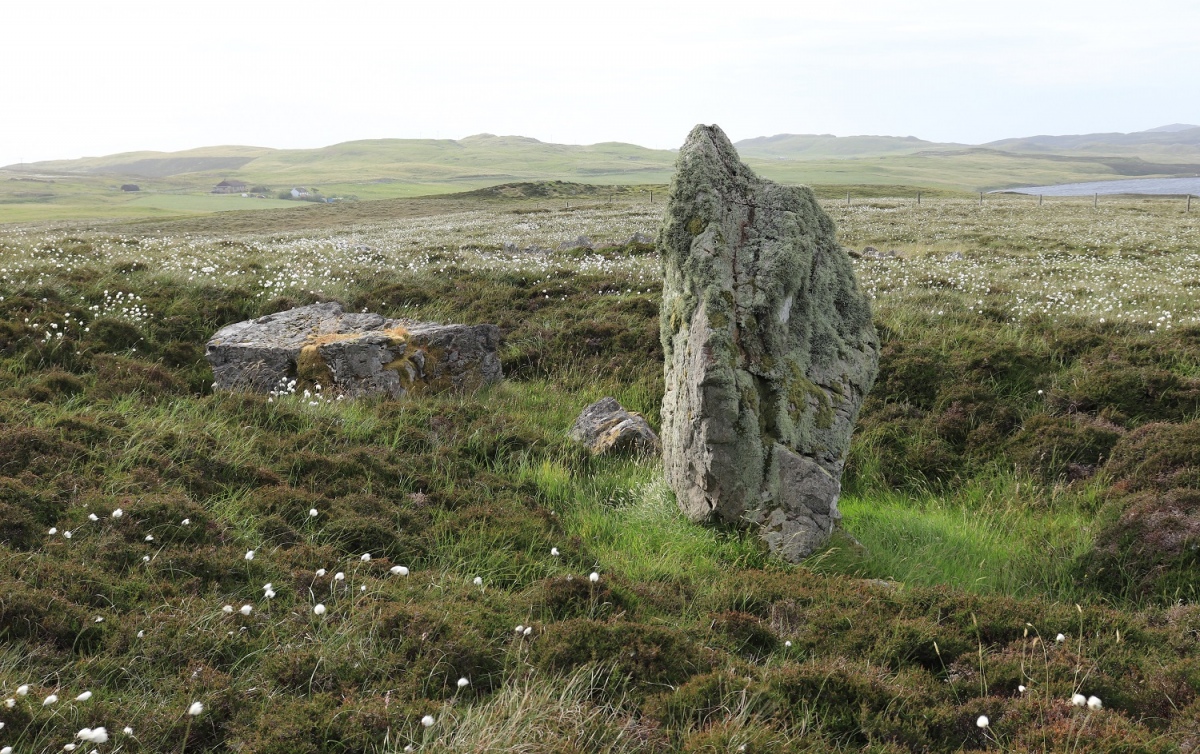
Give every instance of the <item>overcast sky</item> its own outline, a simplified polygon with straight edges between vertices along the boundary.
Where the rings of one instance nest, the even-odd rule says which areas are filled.
[[[677,147],[695,123],[719,123],[733,139],[781,133],[883,134],[972,143],[1033,134],[1139,130],[1175,122],[1200,123],[1200,5],[1189,0],[1158,1],[1062,0],[918,0],[662,2],[558,0],[551,2],[425,0],[421,2],[213,0],[98,0],[21,2],[2,0],[0,6],[0,164],[139,150],[174,150],[220,144],[310,148],[362,138],[459,138],[475,133],[518,134],[561,143],[630,142],[652,147]]]

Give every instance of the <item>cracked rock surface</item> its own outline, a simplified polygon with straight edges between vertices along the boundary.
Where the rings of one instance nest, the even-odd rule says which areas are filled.
[[[503,377],[498,356],[499,330],[493,325],[446,325],[388,319],[374,313],[348,313],[336,302],[314,304],[227,326],[218,331],[207,343],[206,357],[212,367],[216,389],[269,393],[295,379],[300,387],[321,386],[322,393],[354,397],[381,394],[394,398],[427,391],[474,389]]]
[[[665,267],[660,328],[666,363],[661,435],[666,476],[683,511],[693,519],[755,524],[772,550],[794,563],[824,544],[840,516],[837,509],[841,474],[859,407],[877,375],[879,346],[867,297],[860,291],[847,253],[838,245],[833,224],[807,187],[783,186],[756,176],[739,158],[728,138],[717,126],[696,126],[680,151],[670,199],[658,243]]]

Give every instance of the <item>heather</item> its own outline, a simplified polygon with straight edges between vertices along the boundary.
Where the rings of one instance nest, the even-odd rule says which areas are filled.
[[[1199,216],[1170,201],[1050,202],[1022,199],[827,202],[845,247],[886,252],[854,260],[861,287],[871,294],[881,345],[880,378],[864,404],[845,473],[844,534],[802,566],[784,566],[738,528],[693,525],[679,513],[654,460],[591,457],[565,435],[586,404],[610,394],[657,425],[662,389],[659,262],[653,244],[663,207],[618,194],[608,199],[476,198],[418,216],[287,215],[226,219],[0,227],[0,712],[0,748],[57,752],[69,743],[102,751],[711,751],[1193,751],[1200,736],[1200,609],[1195,606],[1200,483],[1195,470],[1200,417]],[[500,325],[505,382],[476,393],[393,401],[213,393],[203,343],[222,325],[324,299],[391,316]]]

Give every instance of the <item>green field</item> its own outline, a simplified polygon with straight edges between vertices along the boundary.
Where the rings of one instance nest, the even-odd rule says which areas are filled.
[[[844,478],[843,529],[828,548],[799,567],[773,561],[754,533],[694,524],[680,516],[655,459],[591,457],[565,435],[580,408],[608,394],[658,427],[663,381],[658,322],[661,270],[654,248],[628,241],[634,233],[655,234],[663,211],[661,188],[541,183],[454,194],[182,216],[198,208],[266,201],[235,197],[141,196],[160,216],[121,217],[114,204],[106,222],[15,223],[0,228],[0,694],[0,744],[16,753],[93,749],[76,732],[106,727],[106,752],[685,752],[1190,752],[1200,736],[1200,560],[1200,214],[1167,200],[1051,201],[933,191],[923,203],[827,188],[825,202],[873,305],[882,347],[879,379],[863,408]],[[214,393],[203,344],[222,325],[326,299],[400,318],[498,324],[506,380],[481,392],[390,401]],[[583,234],[603,249],[555,250]],[[1102,699],[1102,710],[1072,705],[1074,693]]]

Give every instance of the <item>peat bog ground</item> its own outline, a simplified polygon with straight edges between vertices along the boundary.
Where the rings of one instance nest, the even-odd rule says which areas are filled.
[[[826,200],[874,308],[883,346],[880,377],[862,412],[844,482],[845,534],[801,567],[774,562],[750,533],[688,524],[678,513],[654,461],[590,457],[565,437],[579,409],[606,394],[657,423],[663,376],[658,323],[659,263],[652,243],[663,208],[638,189],[564,198],[514,192],[159,220],[0,225],[0,751],[257,752],[543,751],[548,752],[907,751],[1194,752],[1200,744],[1200,295],[1200,214],[1158,199],[1038,202],[1027,197]],[[203,343],[222,325],[325,299],[395,317],[500,325],[506,381],[474,394],[340,402],[309,384],[281,397],[213,393]]]

